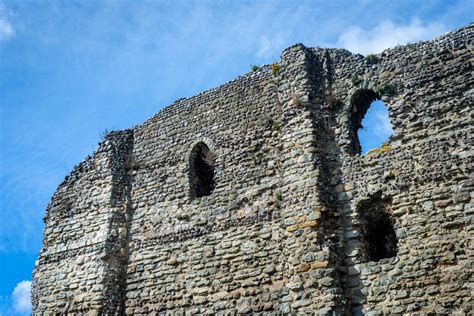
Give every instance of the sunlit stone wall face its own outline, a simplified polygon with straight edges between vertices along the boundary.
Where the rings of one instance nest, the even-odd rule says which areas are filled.
[[[32,293],[34,313],[144,314],[155,313],[219,313],[229,311],[243,313],[388,313],[469,311],[472,304],[469,282],[472,278],[472,246],[468,243],[472,230],[473,163],[470,136],[473,126],[471,57],[473,27],[469,26],[431,41],[387,50],[370,60],[344,50],[311,48],[296,44],[283,52],[278,67],[269,65],[219,87],[176,102],[137,127],[108,135],[93,155],[79,164],[59,187],[47,210],[44,242],[35,268]],[[353,97],[362,89],[371,91],[387,104],[394,133],[389,144],[364,156],[357,155],[357,120],[366,108],[354,106]],[[369,210],[383,209],[390,219],[395,256],[372,261],[367,221],[360,205]],[[197,175],[212,170],[213,178],[204,194],[196,194]],[[195,148],[203,144],[208,148],[197,163],[205,167],[195,171]],[[370,207],[370,201],[378,201],[384,208]]]

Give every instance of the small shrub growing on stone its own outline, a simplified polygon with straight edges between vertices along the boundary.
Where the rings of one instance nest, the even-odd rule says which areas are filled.
[[[396,92],[396,91],[395,87],[389,84],[387,85],[385,85],[378,90],[379,94],[382,95],[391,96],[395,94]]]
[[[275,195],[276,199],[281,202],[283,200],[283,196],[281,191],[277,191]]]
[[[110,133],[112,132],[106,128],[107,129],[102,130],[100,133],[100,137],[101,141],[105,140]]]
[[[392,149],[390,143],[387,141],[381,144],[380,148],[371,149],[364,155],[367,157],[373,156],[379,154],[390,151]]]
[[[380,58],[373,54],[370,54],[366,56],[366,60],[369,65],[373,65],[378,63],[380,60]]]
[[[273,131],[277,131],[280,130],[280,127],[278,123],[274,120],[270,118],[269,120],[268,118],[268,125]]]
[[[274,75],[278,74],[281,69],[281,66],[277,63],[273,63],[272,66],[272,71],[273,75]]]
[[[358,86],[362,81],[358,75],[354,75],[351,79],[352,85],[354,86]]]
[[[280,129],[280,127],[278,123],[274,121],[273,122],[271,126],[272,130],[275,131],[279,131]]]
[[[337,107],[341,102],[341,101],[338,97],[331,93],[325,96],[325,101],[331,109],[332,108],[337,108]]]
[[[415,49],[415,45],[411,43],[407,43],[406,46],[407,50],[409,51],[413,51]]]
[[[251,65],[251,68],[252,72],[256,72],[261,68],[257,65]]]

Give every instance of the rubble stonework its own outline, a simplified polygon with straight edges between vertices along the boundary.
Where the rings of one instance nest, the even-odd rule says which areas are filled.
[[[449,313],[473,311],[473,243],[474,187],[473,166],[474,90],[472,68],[474,24],[432,40],[389,49],[370,59],[341,49],[308,48],[299,44],[282,51],[279,67],[268,65],[219,87],[176,102],[140,125],[128,130],[110,133],[92,155],[79,164],[59,186],[47,209],[43,245],[33,273],[32,303],[34,315],[66,313],[95,315],[102,314],[201,314],[270,313],[368,314]],[[362,157],[356,131],[368,107],[375,98],[381,98],[388,107],[394,133],[388,145]],[[193,163],[196,145],[204,147],[215,172],[210,194],[196,197]],[[368,231],[378,219],[392,226],[396,238],[389,251],[393,256],[375,261]]]

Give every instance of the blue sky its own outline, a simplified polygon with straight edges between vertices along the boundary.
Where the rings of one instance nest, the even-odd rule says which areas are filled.
[[[68,1],[20,1],[0,0],[0,206],[3,214],[0,224],[0,315],[28,314],[28,289],[35,258],[41,245],[44,210],[57,185],[74,166],[94,150],[104,130],[123,129],[142,122],[173,101],[219,85],[249,71],[251,64],[264,64],[277,61],[281,50],[299,41],[308,46],[343,47],[363,54],[380,52],[384,48],[430,38],[465,25],[473,20],[473,1],[382,1],[378,0],[324,1]]]
[[[379,148],[383,142],[388,141],[393,132],[392,126],[389,119],[388,109],[382,100],[377,100],[372,102],[361,123],[363,127],[358,130],[358,135],[361,148],[361,153],[364,154],[369,150],[375,148]]]

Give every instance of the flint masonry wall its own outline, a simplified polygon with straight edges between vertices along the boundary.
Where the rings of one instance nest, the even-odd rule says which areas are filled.
[[[35,266],[35,289],[32,294],[33,304],[41,306],[38,313],[59,311],[94,310],[101,311],[107,306],[116,306],[120,301],[118,294],[124,286],[124,281],[117,279],[116,268],[125,269],[126,261],[118,262],[123,255],[116,253],[119,248],[117,223],[123,221],[126,210],[125,199],[126,187],[124,163],[133,143],[133,135],[130,130],[109,135],[108,139],[99,146],[93,157],[89,157],[76,167],[58,188],[48,208],[47,214],[44,220],[46,224],[42,250]]]
[[[473,251],[472,239],[473,225],[473,125],[472,26],[432,41],[396,48],[383,52],[378,63],[372,66],[364,65],[362,56],[348,56],[340,52],[332,52],[328,57],[332,66],[332,92],[343,101],[333,119],[335,139],[340,156],[334,158],[341,167],[332,169],[340,175],[335,190],[342,221],[340,237],[344,241],[345,265],[344,288],[353,313],[372,311],[385,314],[419,312],[440,314],[471,310],[473,305],[472,293]],[[378,90],[392,86],[396,92],[389,95],[378,93],[389,109],[390,120],[395,131],[388,149],[361,157],[352,154],[354,136],[350,133],[354,115],[365,104],[353,104],[353,96],[362,89]],[[398,256],[376,262],[368,262],[361,232],[361,205],[378,195],[391,202],[390,209],[398,242]],[[362,81],[358,84],[346,80],[356,73]]]
[[[32,298],[34,314],[77,313],[99,314],[200,313],[293,313],[389,313],[470,311],[472,307],[472,205],[474,180],[472,176],[472,33],[473,25],[431,41],[385,50],[372,65],[363,56],[336,49],[312,49],[297,45],[283,51],[278,72],[267,66],[191,98],[179,100],[134,129],[109,134],[93,155],[77,166],[59,187],[47,209],[44,243],[34,271]],[[375,204],[377,199],[384,200],[397,237],[397,255],[390,258],[370,262],[363,218],[365,206]],[[388,106],[395,133],[389,145],[366,156],[358,155],[357,128],[373,98],[382,98]],[[191,150],[203,141],[213,153],[216,185],[212,195],[196,198],[190,194]]]

